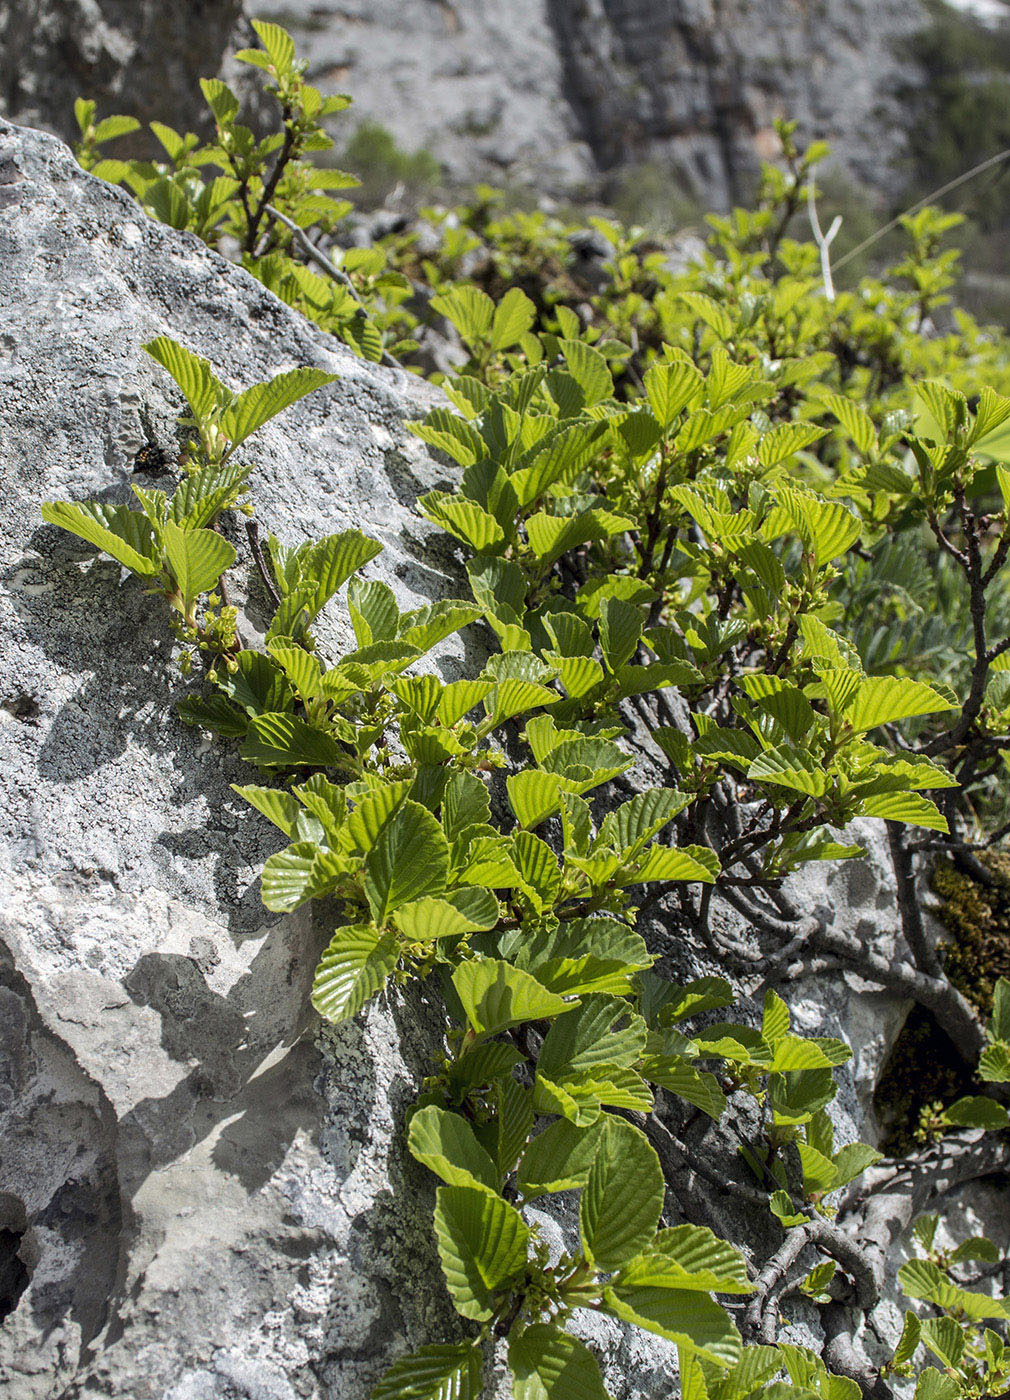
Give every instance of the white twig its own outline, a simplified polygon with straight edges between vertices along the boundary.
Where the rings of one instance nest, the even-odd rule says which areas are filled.
[[[807,197],[809,217],[812,231],[819,250],[825,295],[829,302],[835,300],[835,294],[830,261],[830,246],[841,227],[842,219],[840,215],[835,217],[826,235],[821,228],[816,206],[814,184],[811,178],[807,184]]]
[[[347,288],[352,296],[359,305],[363,305],[361,297],[348,275],[320,251],[300,227],[272,205],[266,205],[267,212],[290,231],[308,257],[330,276]],[[383,348],[381,363],[400,369],[399,362]]]

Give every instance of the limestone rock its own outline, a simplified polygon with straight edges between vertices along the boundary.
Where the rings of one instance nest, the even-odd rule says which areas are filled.
[[[432,400],[418,379],[367,367],[194,239],[147,220],[125,195],[84,175],[58,141],[0,124],[0,441],[3,572],[0,738],[5,795],[2,805],[0,1044],[0,1312],[0,1390],[11,1400],[50,1397],[358,1397],[403,1347],[452,1329],[427,1221],[416,1203],[429,1189],[393,1134],[434,1044],[424,999],[373,1010],[359,1023],[323,1037],[306,1001],[310,977],[328,930],[325,911],[277,921],[261,908],[255,876],[275,836],[229,789],[244,767],[173,715],[180,679],[165,672],[171,645],[166,614],[108,562],[79,562],[88,551],[39,521],[43,497],[127,497],[129,481],[164,486],[166,477],[138,475],[138,465],[171,467],[180,399],[141,344],[166,332],[208,357],[238,387],[297,364],[319,364],[341,376],[257,439],[256,497],[262,526],[289,541],[359,525],[388,546],[374,567],[409,607],[446,592],[446,562],[409,506],[442,473],[402,425]]]

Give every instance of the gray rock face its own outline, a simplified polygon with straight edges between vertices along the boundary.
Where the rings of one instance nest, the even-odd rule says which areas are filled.
[[[156,119],[184,130],[193,128],[204,107],[198,79],[219,74],[244,81],[228,57],[252,33],[242,15],[242,0],[78,0],[0,0],[0,116],[51,130],[71,141],[78,135],[72,106],[78,95],[97,99],[103,116],[115,111],[134,115],[144,123]],[[133,139],[133,150],[147,149],[142,136]],[[116,149],[129,150],[129,143],[122,141]]]
[[[423,998],[371,1012],[358,1024],[320,1039],[306,991],[328,928],[326,912],[276,921],[261,909],[255,874],[276,841],[229,789],[243,767],[181,724],[171,711],[179,680],[165,673],[171,642],[164,614],[111,564],[79,562],[87,552],[39,523],[42,498],[98,494],[124,499],[139,449],[174,455],[179,398],[140,346],[163,331],[206,355],[238,386],[298,364],[321,364],[342,377],[260,436],[256,492],[263,525],[289,541],[359,525],[389,544],[376,567],[409,606],[445,592],[445,566],[409,504],[442,474],[403,427],[432,397],[417,379],[369,369],[196,241],[145,219],[124,195],[85,176],[57,141],[0,124],[0,343],[3,578],[0,735],[3,775],[0,1000],[0,1276],[0,1390],[11,1400],[50,1397],[359,1397],[399,1350],[452,1328],[423,1211],[426,1185],[392,1133],[435,1044]]]
[[[901,115],[893,94],[899,79],[910,82],[896,45],[928,20],[923,0],[605,0],[285,0],[246,0],[250,14],[279,18],[293,30],[313,77],[324,89],[349,92],[355,100],[354,114],[388,126],[407,149],[425,146],[441,159],[453,179],[502,178],[560,192],[632,164],[655,163],[708,206],[724,207],[741,196],[761,157],[777,153],[774,118],[796,117],[805,136],[831,139],[841,165],[872,185],[886,186],[891,162],[901,149]]]
[[[361,363],[195,239],[147,220],[124,194],[83,174],[57,140],[0,123],[0,774],[0,1388],[6,1400],[362,1400],[375,1378],[403,1349],[456,1334],[430,1233],[431,1182],[402,1148],[402,1118],[439,1042],[440,1011],[424,988],[370,1007],[349,1026],[322,1030],[307,1001],[312,970],[333,924],[325,907],[277,920],[262,911],[255,877],[276,835],[229,790],[249,773],[225,745],[207,743],[173,715],[180,688],[165,611],[109,561],[96,560],[65,534],[40,524],[39,502],[54,497],[127,498],[129,480],[161,486],[177,448],[178,397],[140,347],[165,332],[205,355],[237,388],[297,364],[318,364],[341,376],[257,436],[253,494],[259,521],[287,542],[359,525],[386,545],[369,572],[390,582],[405,607],[458,590],[452,557],[411,509],[416,496],[444,474],[403,425],[439,397],[415,378]],[[873,1133],[866,1114],[873,1077],[902,1017],[900,1003],[831,977],[792,992],[801,1030],[849,1036],[858,1053],[835,1106],[839,1142]],[[795,896],[886,953],[897,921],[880,846],[871,830],[868,859],[816,874]],[[673,1347],[591,1318],[587,1324],[615,1400],[660,1400],[674,1385]],[[253,571],[237,597],[249,635],[264,622]],[[699,1182],[672,1184],[669,1222],[705,1195]],[[666,948],[673,971],[700,966],[689,935]],[[322,646],[337,654],[348,640],[337,610],[320,627]],[[573,1223],[564,1200],[542,1226],[558,1249]],[[448,649],[439,662],[447,677],[459,673],[461,656]],[[499,1394],[500,1362],[489,1362],[488,1394]],[[816,1341],[801,1315],[793,1336]]]

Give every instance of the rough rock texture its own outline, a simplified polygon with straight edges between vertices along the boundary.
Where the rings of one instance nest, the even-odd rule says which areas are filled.
[[[561,190],[636,163],[657,163],[706,204],[724,208],[745,189],[760,157],[776,153],[775,117],[796,117],[806,137],[830,137],[843,167],[874,185],[887,186],[890,163],[901,148],[901,115],[892,90],[911,76],[894,46],[928,19],[924,0],[283,0],[246,0],[249,11],[290,25],[316,82],[355,97],[354,114],[385,124],[408,149],[425,146],[442,160],[452,177],[506,179]]]
[[[410,508],[444,473],[402,426],[436,396],[415,378],[363,364],[194,239],[146,220],[125,195],[84,175],[57,140],[0,123],[0,775],[0,1386],[5,1400],[362,1400],[379,1371],[406,1347],[453,1335],[430,1229],[431,1182],[402,1150],[401,1119],[437,1043],[438,1012],[420,991],[370,1008],[349,1026],[323,1032],[307,1004],[309,977],[328,932],[327,909],[276,920],[261,910],[255,876],[276,835],[228,789],[248,774],[226,746],[205,742],[172,713],[181,683],[168,666],[172,645],[165,612],[117,568],[38,519],[44,497],[125,497],[139,466],[171,468],[180,400],[140,346],[166,332],[209,357],[238,387],[299,363],[333,368],[340,381],[298,405],[256,439],[254,497],[260,523],[287,542],[359,524],[387,546],[369,571],[391,582],[405,607],[455,589],[452,558]],[[804,1031],[849,1035],[858,1053],[835,1107],[840,1142],[865,1133],[871,1080],[901,1018],[901,1005],[836,978],[796,987],[793,1006]],[[878,841],[866,859],[816,876],[797,896],[883,951],[893,947],[896,917]],[[672,1346],[591,1319],[614,1400],[658,1400],[672,1393]],[[652,932],[672,968],[691,969],[698,951],[654,922]],[[543,1228],[558,1251],[572,1220],[564,1201]],[[320,630],[331,654],[347,640],[336,608]],[[258,590],[251,585],[242,626],[262,625]],[[450,649],[440,662],[448,677],[461,661]],[[816,1340],[800,1315],[795,1337]]]
[[[3,583],[0,737],[4,772],[0,1009],[0,1314],[17,1303],[0,1336],[0,1389],[9,1400],[49,1397],[357,1397],[404,1344],[444,1330],[447,1307],[434,1279],[430,1232],[415,1204],[422,1178],[391,1143],[393,1128],[432,1047],[421,1000],[379,1011],[317,1045],[318,1024],[307,1012],[307,985],[327,931],[326,914],[276,921],[262,911],[254,877],[276,840],[228,789],[243,768],[176,720],[165,663],[172,645],[164,612],[108,563],[87,563],[69,537],[39,525],[38,504],[45,496],[124,495],[139,448],[173,449],[178,396],[140,346],[161,331],[180,338],[243,384],[297,363],[323,364],[342,378],[262,434],[256,492],[263,525],[289,541],[361,524],[389,545],[378,567],[409,606],[446,588],[437,548],[420,549],[410,501],[441,474],[401,425],[429,399],[418,380],[369,370],[195,240],[143,219],[125,196],[84,176],[56,140],[0,125],[0,339]]]
[[[198,79],[220,73],[241,80],[242,65],[230,65],[228,55],[251,35],[243,14],[241,0],[33,0],[0,0],[0,114],[16,121],[41,126],[71,140],[78,135],[72,106],[78,95],[97,99],[103,116],[113,111],[134,115],[144,123],[156,119],[184,130],[193,128],[204,108]],[[146,149],[142,137],[132,141],[133,150]],[[131,143],[123,141],[115,149],[127,152]]]

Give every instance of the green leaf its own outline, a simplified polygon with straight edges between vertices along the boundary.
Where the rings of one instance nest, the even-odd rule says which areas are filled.
[[[180,591],[187,609],[199,595],[212,590],[225,570],[234,564],[236,552],[233,546],[211,529],[184,529],[168,520],[164,527],[164,539],[167,563]]]
[[[677,848],[653,846],[647,853],[643,862],[633,875],[624,875],[621,879],[622,885],[655,881],[696,881],[706,883],[714,883],[720,868],[714,852],[709,847],[691,846]]]
[[[485,959],[463,962],[453,973],[452,982],[473,1030],[478,1034],[491,1035],[515,1025],[534,1020],[549,1019],[568,1009],[570,1003],[545,988],[531,975],[500,960]]]
[[[928,685],[908,679],[889,676],[879,676],[862,681],[851,704],[845,714],[846,719],[856,733],[863,732],[898,720],[951,710],[956,707],[950,701]]]
[[[356,530],[347,530],[321,539],[274,558],[282,560],[283,566],[274,569],[284,596],[267,634],[269,640],[279,637],[300,637],[326,603],[356,570],[381,553],[382,545]]]
[[[466,419],[446,408],[439,407],[430,411],[422,421],[407,423],[413,433],[450,457],[465,468],[481,460],[486,454],[486,445],[478,432]]]
[[[385,933],[371,925],[352,925],[338,929],[323,955],[315,974],[311,1001],[322,1017],[331,1022],[339,1022],[354,1016],[381,988],[397,963],[396,935]]]
[[[932,801],[916,793],[891,792],[874,795],[863,799],[860,805],[860,814],[878,817],[888,820],[899,821],[946,833],[949,825]]]
[[[495,517],[476,503],[461,496],[433,490],[420,498],[419,504],[425,516],[479,553],[500,545],[505,541],[505,533]]]
[[[430,306],[436,314],[446,317],[456,328],[465,342],[474,349],[489,340],[495,311],[494,304],[487,294],[475,287],[461,284],[453,286],[431,299]]]
[[[124,115],[112,115],[103,119],[96,124],[93,134],[93,140],[100,144],[131,133],[139,129],[140,123],[136,118]]]
[[[512,287],[504,296],[495,309],[490,330],[489,349],[494,353],[515,345],[534,324],[536,313],[536,306],[518,287]]]
[[[725,1310],[704,1294],[689,1290],[653,1287],[612,1288],[604,1289],[603,1299],[605,1311],[620,1319],[648,1330],[689,1349],[720,1367],[730,1365],[739,1358],[741,1349],[740,1336]]]
[[[551,1079],[561,1082],[569,1075],[601,1065],[633,1066],[640,1057],[646,1042],[647,1031],[644,1021],[630,1010],[624,1001],[603,996],[588,996],[577,1006],[557,1017],[544,1040],[537,1063],[538,1070]]]
[[[614,1281],[616,1287],[660,1287],[723,1292],[741,1295],[753,1292],[755,1287],[748,1281],[746,1261],[734,1247],[705,1227],[685,1223],[671,1229],[660,1230],[647,1250],[627,1263]]]
[[[252,19],[252,25],[277,72],[278,76],[285,76],[291,72],[296,58],[296,50],[294,42],[290,35],[278,24],[258,19]]]
[[[417,1111],[411,1119],[408,1136],[408,1145],[412,1155],[449,1185],[482,1187],[494,1192],[498,1189],[498,1178],[494,1163],[478,1142],[469,1123],[458,1114],[431,1105]]]
[[[261,875],[261,898],[267,908],[276,912],[290,912],[315,895],[316,862],[321,850],[313,841],[294,842],[284,850],[271,855],[265,863]]]
[[[830,778],[823,765],[817,762],[811,754],[783,746],[768,749],[759,755],[748,767],[747,776],[753,781],[762,782],[784,787],[811,797],[824,796],[830,785]]]
[[[365,891],[374,920],[381,924],[394,910],[425,895],[440,894],[445,890],[449,863],[449,846],[442,829],[429,810],[410,800],[403,802],[381,831],[365,862]]]
[[[646,1055],[641,1066],[642,1072],[649,1081],[684,1099],[704,1112],[715,1121],[719,1120],[726,1109],[727,1099],[714,1075],[706,1071],[700,1071],[680,1057]]]
[[[988,1029],[991,1036],[994,1040],[1010,1041],[1010,979],[1001,975],[996,982],[993,995],[993,1010]]]
[[[596,1358],[584,1344],[557,1326],[538,1322],[510,1335],[508,1354],[509,1365],[513,1377],[512,1400],[609,1400]]]
[[[183,393],[198,423],[206,424],[217,409],[233,397],[214,374],[209,362],[168,337],[162,336],[150,341],[143,347],[148,354],[166,369]]]
[[[1005,1108],[994,1100],[984,1096],[969,1096],[960,1099],[946,1108],[943,1112],[944,1121],[957,1126],[978,1127],[996,1131],[1010,1126],[1010,1118]]]
[[[518,1171],[517,1185],[525,1198],[532,1199],[538,1196],[582,1187],[586,1184],[600,1141],[604,1126],[602,1121],[589,1128],[581,1128],[561,1117],[532,1139],[524,1152]]]
[[[479,1400],[482,1392],[482,1360],[480,1348],[472,1343],[461,1343],[456,1345],[430,1345],[401,1358],[390,1367],[372,1390],[370,1400]]]
[[[977,452],[986,452],[985,439],[1010,418],[1010,398],[998,394],[988,385],[981,389],[974,424],[968,436],[968,445],[974,447]]]
[[[667,1025],[706,1010],[717,1009],[730,1005],[735,999],[735,994],[730,983],[724,978],[709,976],[692,980],[680,987],[669,984],[659,1015],[660,1024]]]
[[[249,466],[231,462],[213,463],[189,475],[180,483],[169,504],[169,517],[177,524],[190,529],[211,524],[221,512],[232,507],[244,496],[248,479],[253,469]]]
[[[143,513],[124,506],[109,506],[96,502],[79,503],[46,501],[41,504],[42,519],[66,530],[98,548],[138,575],[151,576],[158,572],[157,546],[151,523]]]
[[[961,1389],[955,1376],[948,1375],[932,1367],[927,1367],[917,1377],[914,1400],[957,1400],[961,1393]],[[946,1348],[936,1351],[945,1365],[951,1365],[947,1352],[952,1348]],[[931,1327],[927,1332],[927,1336],[932,1337],[934,1333]]]
[[[586,1256],[604,1270],[615,1269],[641,1251],[654,1234],[663,1207],[664,1179],[659,1160],[644,1134],[623,1119],[608,1116],[600,1144],[580,1200],[580,1233]]]
[[[559,809],[561,797],[560,780],[557,775],[534,769],[523,769],[507,778],[506,782],[510,804],[522,828],[533,829],[550,816]]]
[[[601,647],[609,669],[613,673],[630,660],[636,649],[643,630],[643,617],[639,608],[618,598],[612,597],[604,600],[600,608],[599,630]]]
[[[241,786],[232,784],[232,790],[242,797],[252,806],[264,815],[288,837],[292,836],[295,821],[302,809],[296,798],[286,790],[256,786]]]
[[[605,541],[614,535],[633,528],[634,522],[629,518],[595,506],[574,516],[559,516],[540,512],[528,518],[526,525],[529,543],[541,566],[545,567],[579,545],[592,541]]]
[[[552,905],[562,881],[557,858],[545,842],[529,832],[519,830],[512,839],[513,859],[522,881],[524,889],[535,905],[542,909]]]
[[[466,1317],[483,1322],[492,1316],[494,1292],[512,1280],[526,1267],[530,1232],[518,1212],[498,1196],[478,1188],[462,1186],[446,1186],[438,1188],[434,1220],[438,1250],[447,1284],[457,1310]]]
[[[336,741],[328,734],[297,717],[286,713],[268,713],[256,716],[250,721],[246,739],[241,751],[243,759],[263,766],[331,768],[344,766],[345,756]]]
[[[565,358],[568,371],[576,381],[582,393],[584,406],[590,408],[613,395],[613,381],[604,356],[596,349],[583,340],[574,340],[560,340],[559,347]]]
[[[902,1366],[911,1360],[919,1344],[921,1333],[921,1327],[917,1314],[907,1310],[904,1317],[903,1327],[891,1361],[892,1366]]]
[[[987,1082],[1010,1082],[1010,1045],[1001,1040],[994,1043],[986,1048],[982,1053],[979,1063],[979,1077]]]
[[[240,445],[262,426],[289,406],[316,389],[337,380],[338,376],[316,368],[302,367],[275,376],[272,380],[252,386],[239,395],[221,418],[221,428],[234,445]]]
[[[839,502],[834,502],[783,486],[778,491],[780,504],[768,517],[764,530],[765,538],[770,539],[790,529],[795,530],[821,566],[825,565],[846,552],[860,536],[862,529],[861,521]]]
[[[410,942],[426,942],[445,937],[454,937],[468,932],[492,929],[501,917],[498,902],[489,890],[472,887],[465,887],[438,897],[426,896],[399,907],[393,917],[396,925]]]
[[[881,1154],[867,1144],[860,1142],[854,1142],[843,1147],[833,1156],[835,1174],[831,1189],[838,1189],[853,1180],[865,1170],[882,1159]]]
[[[656,362],[646,370],[643,380],[650,407],[661,429],[665,431],[684,409],[699,396],[704,383],[703,377],[695,365],[687,361],[675,360],[671,362]]]
[[[841,395],[832,395],[825,398],[826,405],[839,421],[862,454],[869,455],[875,451],[877,444],[877,435],[872,419],[864,410],[851,400]]]
[[[489,694],[494,686],[493,680],[461,680],[452,682],[444,687],[437,708],[437,717],[444,726],[452,727]]]
[[[688,805],[688,798],[672,788],[653,788],[645,790],[606,815],[600,827],[599,844],[617,849],[622,855],[635,854],[640,846],[659,832],[668,822]]]

